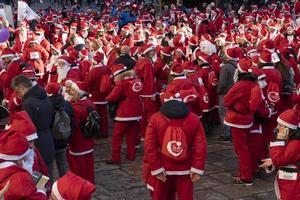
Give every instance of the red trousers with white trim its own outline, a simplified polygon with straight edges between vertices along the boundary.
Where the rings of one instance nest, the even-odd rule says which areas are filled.
[[[154,99],[150,98],[146,98],[142,97],[141,99],[142,101],[143,109],[142,118],[140,123],[141,129],[141,137],[143,137],[145,136],[145,132],[150,118],[153,114],[157,112],[158,110],[157,102],[155,98]]]
[[[232,127],[231,128],[231,133],[235,151],[236,152],[239,164],[239,173],[241,180],[246,181],[252,181],[253,176],[252,172],[251,163],[251,159],[249,147],[249,129],[243,129]]]
[[[77,156],[71,155],[69,151],[67,151],[67,159],[69,166],[69,170],[75,174],[86,180],[90,181],[91,183],[95,183],[94,172],[94,164],[93,153],[91,153],[84,155]]]
[[[190,175],[170,175],[166,176],[166,182],[158,181],[156,182],[153,193],[152,198],[152,200],[170,200],[174,199],[174,192],[176,191],[178,195],[178,200],[192,200],[193,198],[193,183],[191,182]]]
[[[97,111],[100,116],[100,132],[101,136],[106,138],[107,136],[108,138],[108,115],[107,104],[102,105],[100,104],[96,104],[96,107]]]
[[[126,137],[127,151],[127,159],[130,160],[135,160],[135,156],[136,150],[135,146],[136,146],[139,128],[139,121],[115,121],[114,125],[114,129],[112,139],[112,153],[111,160],[119,162],[121,161],[121,155],[120,157],[121,151],[121,147],[124,135]]]

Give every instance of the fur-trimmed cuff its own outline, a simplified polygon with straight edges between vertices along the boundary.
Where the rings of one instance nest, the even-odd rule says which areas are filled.
[[[40,193],[44,194],[46,197],[46,192],[45,191],[41,189],[37,189],[37,192]]]
[[[273,141],[275,142],[270,142],[270,147],[281,146],[285,146],[285,141]]]
[[[162,167],[163,168],[160,168],[156,170],[151,171],[151,175],[155,176],[165,171],[166,170]]]
[[[197,174],[202,175],[204,174],[204,170],[197,169],[193,167],[192,166],[190,171]]]

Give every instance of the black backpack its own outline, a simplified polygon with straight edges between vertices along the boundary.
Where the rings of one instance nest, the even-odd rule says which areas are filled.
[[[98,113],[90,107],[87,109],[88,115],[85,121],[80,122],[80,126],[83,134],[85,138],[90,138],[95,136],[98,135],[98,134],[100,130],[100,117]]]
[[[53,135],[55,139],[60,140],[64,140],[69,138],[71,134],[71,120],[69,116],[64,109],[65,108],[58,109],[60,110],[55,111],[54,120],[52,130]]]

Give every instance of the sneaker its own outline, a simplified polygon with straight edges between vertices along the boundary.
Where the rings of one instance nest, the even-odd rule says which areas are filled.
[[[233,185],[238,186],[252,186],[253,184],[253,182],[251,181],[243,181],[240,179],[236,179],[238,180],[233,180],[232,183]]]
[[[107,160],[104,162],[108,165],[120,165],[120,161]]]
[[[231,174],[231,178],[234,180],[240,180],[240,176],[237,174]]]

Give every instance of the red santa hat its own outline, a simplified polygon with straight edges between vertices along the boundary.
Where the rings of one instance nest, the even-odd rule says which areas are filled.
[[[59,57],[58,60],[58,61],[63,62],[68,65],[70,65],[72,62],[70,56],[63,55]]]
[[[35,31],[36,34],[40,34],[44,35],[45,31],[44,30],[42,27],[37,27]]]
[[[21,111],[15,113],[11,123],[8,128],[9,130],[13,130],[21,133],[27,140],[28,141],[32,141],[38,138],[37,131],[35,126],[26,111]]]
[[[72,88],[80,94],[81,96],[89,94],[88,93],[88,84],[85,82],[79,81],[75,81],[77,82],[73,82],[72,86],[71,84],[71,88]]]
[[[272,59],[271,54],[269,51],[265,50],[261,52],[259,57],[259,61],[262,63],[272,63]]]
[[[154,51],[155,49],[153,45],[149,43],[150,44],[146,44],[141,47],[141,52],[143,55],[149,52],[150,51]]]
[[[104,58],[104,54],[98,51],[97,51],[93,57],[93,62],[97,64],[98,64],[102,62]]]
[[[266,50],[272,53],[275,52],[275,46],[273,41],[271,40],[267,40],[266,42],[265,40],[264,46],[263,44],[264,50]]]
[[[32,65],[28,64],[27,64],[23,67],[22,68],[22,74],[27,77],[27,78],[32,80],[37,78],[36,75],[37,75],[35,69]]]
[[[62,31],[64,33],[69,33],[69,27],[67,26],[63,26]]]
[[[72,22],[70,26],[70,28],[77,29],[78,24],[76,22]]]
[[[296,17],[299,17],[300,15],[300,1],[297,0],[294,6],[294,12]]]
[[[246,57],[241,59],[240,59],[237,65],[238,70],[242,73],[248,73],[252,72],[252,62],[250,58]]]
[[[252,69],[252,73],[256,76],[258,80],[262,80],[260,79],[266,78],[266,76],[263,71],[263,70],[260,69],[256,67],[253,67]]]
[[[193,35],[193,36],[189,38],[188,44],[192,46],[198,46],[199,44],[199,40],[197,36]]]
[[[112,67],[112,73],[114,77],[115,77],[120,74],[127,70],[127,67],[125,65],[121,64],[114,64]]]
[[[45,88],[46,91],[48,96],[57,95],[59,94],[61,89],[60,84],[55,82],[50,82],[52,83],[48,83]]]
[[[182,54],[184,56],[186,56],[186,48],[184,47],[178,47],[177,49],[176,47],[176,52],[178,52]]]
[[[254,67],[258,66],[259,60],[259,56],[257,55],[255,56],[253,56],[252,59],[252,63]]]
[[[196,58],[200,60],[205,63],[209,63],[208,59],[209,57],[209,56],[201,51],[197,51],[196,54]]]
[[[83,49],[79,51],[79,55],[85,58],[88,56],[89,52],[87,49]]]
[[[277,119],[277,122],[282,125],[287,127],[288,128],[295,130],[297,130],[299,122],[298,115],[297,117],[296,110],[293,109],[289,109],[285,111],[280,114]]]
[[[87,30],[89,28],[87,22],[85,21],[81,21],[79,27],[80,25],[80,29],[83,30]]]
[[[185,73],[186,72],[195,72],[196,70],[196,68],[194,64],[192,63],[194,62],[189,61],[185,61],[182,65],[182,67]]]
[[[59,200],[65,200],[63,199],[70,200],[84,200],[91,199],[92,194],[96,189],[96,188],[93,184],[86,180],[74,174],[70,171],[68,171],[64,176],[60,178],[55,182],[54,183],[52,187],[52,194]]]
[[[238,57],[236,53],[235,48],[226,48],[224,52],[225,54],[228,58],[233,60],[237,60]]]
[[[16,55],[15,51],[9,48],[5,48],[1,53],[1,59],[13,57],[17,56]]]
[[[25,157],[29,152],[30,151],[28,142],[23,135],[23,134],[15,130],[12,130],[8,129],[0,134],[0,159],[5,160],[12,161],[16,161],[21,159]]]
[[[171,69],[170,74],[172,75],[179,76],[184,75],[184,70],[181,64],[177,63],[174,63]]]
[[[58,52],[61,52],[61,50],[63,46],[60,42],[56,42],[52,45],[51,43],[51,48]]]
[[[167,46],[163,48],[162,48],[160,52],[162,53],[160,54],[167,56],[171,56],[174,49],[173,47]]]

